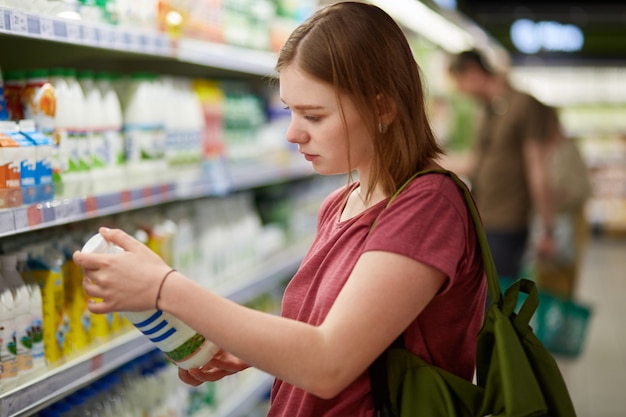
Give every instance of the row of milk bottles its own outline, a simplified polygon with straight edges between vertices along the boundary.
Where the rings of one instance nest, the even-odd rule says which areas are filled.
[[[56,102],[56,111],[53,116],[40,113],[27,114],[44,134],[53,134],[57,148],[54,160],[55,180],[55,197],[70,198],[116,192],[126,189],[154,186],[166,182],[197,179],[200,172],[201,141],[204,125],[201,107],[188,79],[156,76],[148,73],[136,73],[125,79],[117,79],[105,73],[67,69],[32,71],[25,85],[52,85]]]
[[[58,401],[39,413],[38,417],[134,417],[138,416],[153,417],[163,416],[174,417],[184,417],[188,415],[188,394],[187,387],[179,381],[176,367],[169,365],[162,355],[156,352],[149,352],[83,388]]]
[[[40,374],[46,370],[46,361],[44,355],[42,305],[42,299],[40,289],[34,278],[28,274],[27,259],[26,251],[0,255],[0,377],[0,390],[4,391],[16,386],[20,383]]]

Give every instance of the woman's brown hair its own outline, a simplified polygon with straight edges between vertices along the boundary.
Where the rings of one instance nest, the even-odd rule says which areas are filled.
[[[292,33],[280,52],[276,67],[278,71],[292,64],[296,64],[310,75],[333,86],[338,94],[342,92],[349,94],[366,123],[373,139],[374,158],[371,166],[369,182],[371,192],[379,182],[384,192],[390,196],[414,173],[424,168],[431,160],[443,153],[432,132],[426,113],[423,87],[419,69],[404,33],[391,17],[376,6],[355,2],[339,2],[320,9]],[[378,129],[382,114],[393,114],[386,129]]]

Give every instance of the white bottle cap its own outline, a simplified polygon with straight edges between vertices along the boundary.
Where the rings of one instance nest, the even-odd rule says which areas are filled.
[[[88,240],[84,245],[81,250],[81,252],[90,253],[106,253],[110,250],[108,248],[109,242],[104,239],[100,233],[97,233]]]

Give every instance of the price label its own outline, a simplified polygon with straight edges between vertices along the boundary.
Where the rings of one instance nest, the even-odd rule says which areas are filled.
[[[154,190],[150,187],[146,187],[142,189],[141,190],[141,196],[145,201],[147,203],[153,202],[152,201],[154,194]]]
[[[82,26],[83,31],[82,32],[82,38],[83,42],[89,45],[98,45],[99,41],[98,30],[97,28],[89,25],[84,25],[86,26]]]
[[[43,210],[41,205],[35,205],[27,207],[27,213],[28,223],[30,227],[41,225],[44,221],[43,220]]]
[[[2,8],[0,8],[0,30],[5,31],[6,31],[10,30],[10,11],[6,9]]]
[[[54,25],[52,20],[48,18],[43,18],[43,17],[39,19],[40,28],[40,32],[41,36],[46,38],[50,38],[54,37],[55,33],[54,32]]]
[[[126,48],[127,48],[134,51],[139,49],[139,37],[137,34],[130,32],[126,32],[125,34]]]
[[[29,34],[34,35],[40,35],[41,33],[40,20],[38,16],[36,15],[29,14],[26,16],[27,26],[27,30]]]
[[[103,363],[104,363],[102,354],[99,354],[91,359],[90,363],[91,365],[91,371],[93,372],[97,371],[103,367]]]
[[[15,224],[13,212],[12,210],[0,210],[0,234],[10,233],[15,231]]]
[[[124,50],[128,49],[128,45],[126,40],[125,33],[119,30],[115,30],[114,33],[114,40],[115,48]]]
[[[81,32],[81,26],[78,24],[71,22],[67,22],[66,24],[67,36],[68,41],[74,42],[77,43],[81,43],[82,39]]]
[[[145,53],[152,52],[150,46],[151,44],[150,39],[147,35],[143,34],[138,34],[140,35],[135,35],[137,46],[140,51]]]
[[[59,21],[55,20],[54,22],[53,20],[53,32],[55,37],[62,39],[66,39],[67,37],[67,28],[64,22]]]
[[[27,21],[27,17],[26,13],[20,10],[11,10],[11,30],[15,32],[22,33],[28,33]]]
[[[115,46],[115,31],[107,28],[104,28],[100,29],[100,46],[107,48],[114,48]]]
[[[11,400],[9,408],[10,412],[6,415],[10,415],[15,412],[19,412],[20,410],[24,410],[31,406],[39,399],[36,394],[34,389],[30,387],[25,387],[27,388],[18,390],[15,394],[11,396]]]
[[[97,213],[98,209],[98,203],[96,197],[90,196],[85,198],[85,212],[88,214],[93,215]]]
[[[120,193],[120,200],[121,204],[123,207],[127,207],[131,205],[132,203],[132,195],[130,191],[129,190],[125,190]]]
[[[15,230],[28,230],[30,226],[29,225],[29,221],[27,209],[28,208],[22,207],[13,210],[15,227]]]
[[[57,221],[70,220],[79,216],[83,213],[82,212],[80,201],[77,199],[70,199],[61,201],[58,205],[54,207],[54,211],[55,217]]]

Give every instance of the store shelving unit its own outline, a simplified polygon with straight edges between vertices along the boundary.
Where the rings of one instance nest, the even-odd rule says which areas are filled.
[[[20,386],[0,394],[0,417],[19,416],[27,416],[54,402],[58,399],[82,387],[135,358],[154,350],[154,345],[138,331],[132,330],[114,338],[108,342],[93,348]],[[217,293],[241,303],[248,301],[256,295],[274,287],[290,273],[297,269],[309,240],[303,240],[278,254],[269,257],[248,271],[241,274],[235,283],[215,289]],[[218,409],[218,415],[225,417],[237,415],[255,402],[269,386],[271,379],[267,376],[259,373],[234,397],[226,401],[224,408]]]
[[[191,39],[172,39],[162,33],[81,21],[44,16],[29,12],[4,7],[0,7],[0,34],[11,36],[20,44],[26,43],[31,47],[28,52],[29,60],[12,63],[22,65],[32,63],[39,64],[63,63],[70,59],[85,57],[97,57],[103,60],[137,57],[143,56],[145,62],[161,64],[172,63],[180,68],[184,72],[193,70],[184,64],[199,66],[200,70],[210,68],[217,70],[221,73],[236,73],[249,76],[270,76],[274,75],[275,54],[270,52],[246,49],[239,47]],[[55,57],[47,57],[46,62],[42,62],[38,52],[40,47],[49,47],[49,42],[56,42]],[[20,52],[18,48],[7,45],[7,50],[15,54]],[[12,62],[7,63],[10,68]]]
[[[51,17],[0,6],[0,56],[5,56],[1,69],[89,64],[106,69],[112,67],[125,71],[148,68],[157,72],[196,76],[217,76],[224,74],[257,82],[266,82],[266,78],[273,76],[274,54],[188,39],[173,40],[161,33]],[[57,200],[0,210],[0,237],[5,242],[22,234],[132,210],[201,197],[217,197],[232,192],[309,177],[313,172],[309,164],[283,160],[281,164],[256,162],[252,166],[244,164],[230,167],[220,186],[205,180],[183,183],[174,182],[140,189],[131,189],[109,194]],[[139,333],[132,330],[71,359],[21,385],[0,394],[0,417],[31,415],[124,364],[154,349],[153,345]],[[280,253],[270,256],[243,275],[239,274],[236,284],[223,285],[215,291],[238,302],[245,302],[274,287],[289,274],[296,270],[305,252],[309,239],[304,239]],[[227,401],[215,412],[221,417],[240,415],[256,403],[260,395],[268,389],[271,383],[269,376],[259,373],[234,397]],[[54,54],[45,53],[47,48],[54,48]]]

